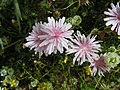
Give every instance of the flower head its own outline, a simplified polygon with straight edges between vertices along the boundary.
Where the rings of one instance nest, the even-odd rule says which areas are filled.
[[[19,81],[17,80],[11,80],[9,84],[10,84],[11,87],[17,87],[19,83]]]
[[[89,75],[91,74],[91,67],[87,66],[85,67],[84,67],[86,74]]]
[[[43,26],[42,23],[35,23],[35,26],[33,26],[33,29],[31,33],[30,32],[28,37],[26,37],[27,43],[25,43],[25,46],[30,48],[30,50],[34,49],[35,53],[39,52],[39,56],[41,56],[43,53],[44,48],[45,50],[45,46],[40,46],[42,47],[38,46],[44,41],[44,39],[40,39],[39,36],[44,34],[46,33],[41,30],[43,29],[42,26]]]
[[[104,76],[103,71],[105,72],[110,70],[110,68],[106,65],[104,59],[105,61],[105,56],[104,55],[100,55],[102,56],[98,57],[98,59],[97,59],[92,62],[91,63],[90,67],[93,67],[91,74],[92,75],[94,75],[95,76],[98,71],[98,73],[99,76],[102,75]]]
[[[65,49],[68,49],[68,46],[69,40],[67,40],[72,38],[72,36],[73,30],[68,30],[73,26],[69,23],[65,23],[65,18],[64,16],[61,20],[60,18],[59,21],[54,21],[56,20],[52,17],[50,17],[52,18],[48,17],[48,23],[44,23],[44,29],[41,30],[47,34],[40,35],[39,38],[39,39],[43,40],[41,39],[45,39],[39,46],[41,47],[47,45],[45,52],[46,53],[49,55],[54,52],[55,54],[58,50],[60,53],[63,53],[65,47]]]
[[[106,26],[112,25],[111,30],[115,30],[119,36],[120,34],[120,8],[119,3],[118,1],[117,5],[114,5],[112,2],[111,5],[112,9],[109,9],[108,7],[108,11],[105,11],[104,14],[110,16],[106,18],[104,18],[104,21],[107,21]]]
[[[75,53],[76,53],[74,58],[73,59],[73,63],[74,65],[75,61],[78,61],[78,64],[83,64],[83,62],[87,61],[91,62],[93,59],[94,58],[95,58],[99,55],[97,53],[99,52],[101,45],[98,43],[101,41],[95,41],[96,36],[92,36],[91,38],[89,34],[86,38],[84,34],[82,36],[81,34],[78,30],[77,32],[77,37],[75,34],[75,39],[73,39],[73,43],[75,44],[71,45],[71,49],[68,50],[68,54]]]
[[[109,67],[113,68],[117,66],[120,62],[120,57],[117,53],[113,52],[108,52],[110,53],[107,53],[105,58],[105,62]]]

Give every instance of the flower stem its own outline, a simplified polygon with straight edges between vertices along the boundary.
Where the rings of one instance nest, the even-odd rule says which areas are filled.
[[[76,1],[72,3],[66,7],[60,10],[65,10],[72,6],[74,4],[78,2],[79,1]]]

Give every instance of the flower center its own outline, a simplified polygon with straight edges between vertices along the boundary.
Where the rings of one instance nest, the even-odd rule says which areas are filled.
[[[58,29],[60,28],[53,28],[54,36],[55,38],[59,38],[61,34],[60,30]]]
[[[100,56],[100,58],[96,61],[95,62],[95,66],[99,68],[101,68],[105,67],[104,58],[104,56]]]
[[[61,33],[59,31],[55,31],[55,33],[54,31],[55,37],[59,37]]]
[[[117,19],[120,20],[120,15],[119,16],[118,14]]]
[[[81,48],[85,51],[89,51],[89,48],[87,44],[83,44]]]

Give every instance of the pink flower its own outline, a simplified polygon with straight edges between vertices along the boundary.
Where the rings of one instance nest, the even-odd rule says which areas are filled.
[[[68,50],[68,54],[75,53],[75,57],[73,59],[73,64],[75,64],[75,61],[78,61],[78,64],[82,65],[83,63],[83,62],[87,61],[91,62],[93,59],[94,58],[95,58],[99,55],[97,53],[99,52],[101,45],[98,43],[101,41],[95,41],[96,36],[89,37],[91,36],[89,34],[86,38],[84,34],[82,36],[81,34],[78,30],[77,32],[77,37],[75,34],[75,39],[73,39],[73,43],[75,44],[71,45],[71,49]]]
[[[105,58],[105,56],[101,55],[100,57],[92,62],[91,63],[90,67],[93,67],[91,74],[92,75],[94,75],[95,76],[98,71],[98,75],[100,76],[100,75],[104,76],[103,71],[106,72],[108,71],[109,73],[110,68],[106,65],[104,60]]]
[[[44,49],[46,49],[46,46],[40,46],[42,47],[38,46],[45,40],[43,38],[42,40],[38,37],[41,35],[47,34],[46,33],[42,31],[42,23],[35,23],[35,26],[33,26],[33,29],[31,33],[30,32],[28,37],[26,37],[27,44],[26,42],[25,45],[25,46],[30,48],[31,51],[33,48],[36,54],[38,51],[39,55],[40,57],[43,53]]]
[[[116,6],[112,3],[111,4],[112,9],[109,9],[108,7],[108,11],[105,11],[104,14],[110,16],[106,18],[104,18],[104,21],[107,21],[106,26],[112,25],[111,29],[112,31],[115,30],[119,36],[120,34],[120,10],[119,1]]]
[[[45,39],[39,46],[41,47],[47,45],[45,52],[46,53],[49,55],[54,52],[55,54],[58,50],[60,53],[63,53],[65,47],[65,49],[68,49],[69,38],[70,40],[72,37],[73,30],[68,30],[73,26],[69,23],[65,23],[65,18],[64,16],[61,20],[60,18],[59,21],[54,21],[56,20],[52,17],[50,17],[52,18],[48,17],[48,23],[44,23],[43,27],[45,28],[41,30],[47,34],[41,35],[40,34],[39,39]]]

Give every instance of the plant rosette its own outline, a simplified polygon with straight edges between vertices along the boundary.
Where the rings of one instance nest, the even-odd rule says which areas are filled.
[[[117,53],[113,52],[108,52],[105,57],[105,63],[111,68],[113,68],[117,66],[120,62],[120,57]]]

